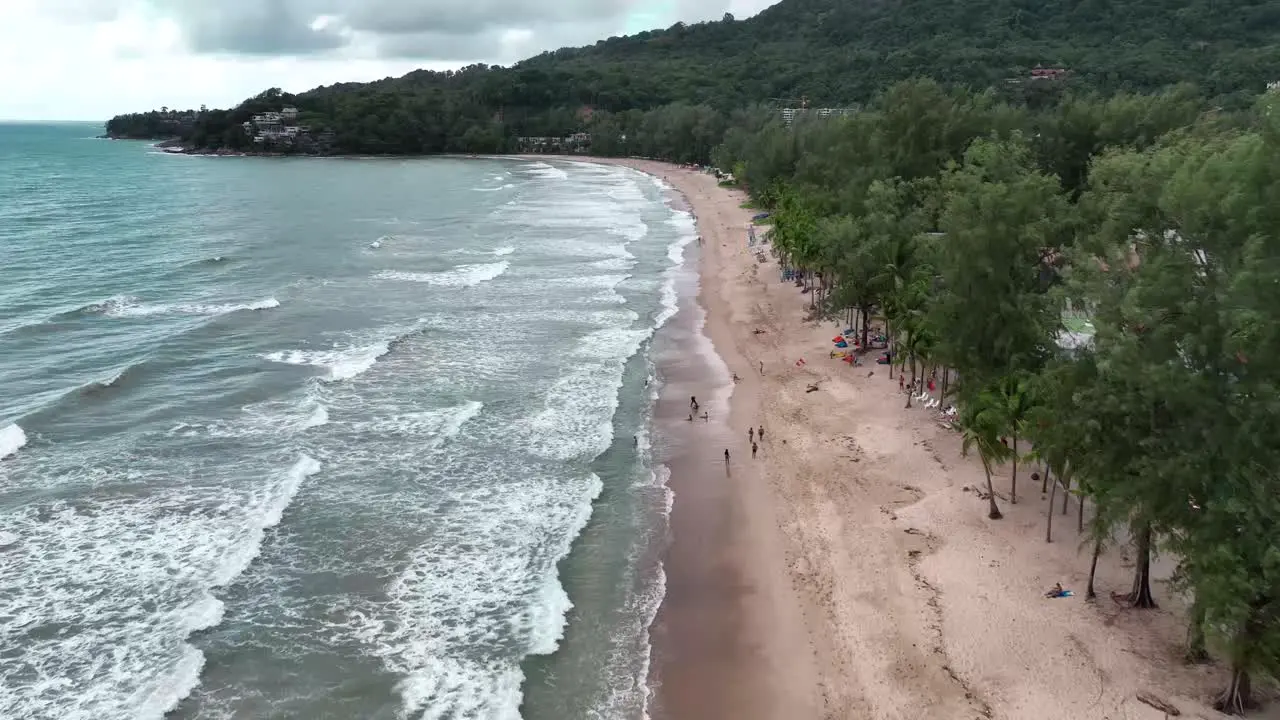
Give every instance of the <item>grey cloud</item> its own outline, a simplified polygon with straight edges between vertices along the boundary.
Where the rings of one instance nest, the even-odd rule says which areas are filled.
[[[543,0],[539,2],[528,0],[373,0],[355,4],[351,12],[342,14],[352,28],[382,34],[427,33],[473,34],[496,28],[527,27],[532,24],[554,24],[575,25],[613,19],[623,20],[630,9],[638,4],[637,0]]]
[[[499,64],[510,64],[537,54],[544,50],[576,45],[588,44],[620,32],[614,23],[605,19],[592,22],[585,21],[571,24],[535,22],[519,27],[490,27],[472,33],[426,32],[385,34],[378,37],[377,48],[379,56],[387,58],[411,59],[428,57],[439,61],[480,62]],[[507,30],[528,31],[514,38],[505,37]]]
[[[500,32],[486,31],[463,35],[438,32],[397,33],[380,36],[376,43],[377,55],[383,58],[408,59],[425,58],[441,62],[499,62],[493,55],[493,49],[501,46]]]
[[[147,0],[154,10],[177,21],[190,48],[195,52],[259,55],[310,55],[336,50],[358,40],[369,43],[381,57],[419,60],[508,63],[538,52],[568,45],[582,45],[626,31],[628,17],[641,14],[667,26],[679,19],[688,22],[716,18],[742,0]],[[125,0],[55,0],[61,6],[78,5],[99,15],[121,4]],[[533,32],[532,41],[515,46],[503,43],[504,36],[511,30]],[[311,29],[321,15],[333,19],[320,30]],[[763,3],[767,0],[744,0]]]
[[[306,6],[314,3],[289,0],[223,0],[219,2],[208,2],[204,0],[176,0],[165,4],[182,28],[192,50],[203,53],[224,53],[254,55],[302,55],[338,49],[349,41],[333,27],[314,31],[311,26],[318,14]]]

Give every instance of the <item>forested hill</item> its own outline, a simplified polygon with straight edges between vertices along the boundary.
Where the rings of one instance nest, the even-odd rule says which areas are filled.
[[[191,147],[253,148],[252,139],[239,127],[255,113],[295,104],[306,127],[325,133],[324,150],[369,153],[492,152],[512,150],[517,136],[563,136],[579,131],[638,137],[644,112],[675,103],[706,107],[681,107],[672,122],[701,127],[712,136],[728,111],[754,104],[845,106],[861,102],[898,80],[924,76],[949,84],[1012,91],[1037,66],[1067,68],[1071,84],[1101,91],[1149,90],[1184,81],[1196,84],[1209,97],[1251,96],[1280,76],[1280,5],[1260,0],[1047,0],[783,0],[752,18],[699,23],[604,40],[590,46],[544,53],[509,68],[474,66],[455,72],[416,71],[400,78],[322,87],[297,95],[265,93],[229,111],[136,113],[111,119],[107,134],[118,137],[177,137]]]

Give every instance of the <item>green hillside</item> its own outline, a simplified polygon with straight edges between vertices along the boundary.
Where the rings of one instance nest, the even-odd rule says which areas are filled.
[[[863,102],[898,80],[922,76],[975,89],[994,87],[1015,95],[1025,90],[1030,69],[1038,66],[1067,68],[1070,84],[1106,92],[1155,89],[1178,82],[1193,82],[1208,96],[1224,102],[1258,93],[1271,79],[1280,79],[1280,6],[1255,0],[1104,2],[1100,0],[1032,2],[1012,0],[979,3],[972,0],[786,0],[751,18],[699,23],[603,40],[591,46],[547,52],[509,67],[472,66],[456,72],[417,71],[396,79],[321,87],[300,94],[266,93],[230,111],[141,113],[112,118],[107,134],[119,137],[177,137],[191,146],[240,149],[254,146],[238,126],[256,112],[295,104],[312,130],[333,132],[325,150],[368,153],[488,152],[512,150],[517,136],[560,136],[591,129],[586,110],[602,114],[621,135],[639,133],[639,113],[675,103],[706,106],[698,117],[685,107],[683,121],[716,129],[706,113],[721,115],[752,104],[844,106]]]

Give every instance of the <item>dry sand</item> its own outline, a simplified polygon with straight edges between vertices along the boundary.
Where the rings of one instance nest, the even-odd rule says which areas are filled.
[[[1122,610],[1108,594],[1127,591],[1133,564],[1117,549],[1100,560],[1097,604],[1083,601],[1090,551],[1076,530],[1076,500],[1055,521],[1053,544],[1044,543],[1046,501],[1022,470],[1019,504],[1002,503],[1004,520],[987,520],[985,502],[972,490],[985,482],[977,459],[961,457],[959,436],[935,423],[936,411],[906,408],[886,366],[853,367],[827,357],[837,325],[806,322],[808,296],[780,279],[775,258],[761,265],[746,246],[746,227],[754,211],[743,209],[744,194],[719,187],[712,176],[645,160],[611,160],[666,179],[692,206],[702,238],[699,302],[706,311],[705,332],[725,366],[743,379],[732,385],[718,358],[698,351],[699,307],[682,308],[666,358],[658,358],[668,380],[657,414],[660,431],[677,439],[667,459],[675,495],[666,600],[655,625],[655,717],[685,720],[770,718],[1128,720],[1165,717],[1134,698],[1142,690],[1168,700],[1190,717],[1224,718],[1201,704],[1226,677],[1222,667],[1181,664],[1184,608],[1161,581],[1154,586],[1160,610]],[[717,391],[732,407],[711,409],[713,423],[686,422],[691,393],[718,403]],[[745,431],[753,424],[767,429],[758,460],[752,461]],[[1077,597],[1049,600],[1042,593],[1058,581]],[[997,492],[1008,496],[1008,467],[996,479]],[[727,478],[721,452],[732,450],[732,475]]]

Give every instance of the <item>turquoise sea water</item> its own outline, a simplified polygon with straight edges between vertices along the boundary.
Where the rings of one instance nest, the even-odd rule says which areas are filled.
[[[97,127],[0,125],[0,563],[0,717],[110,720],[117,718],[641,718],[646,701],[647,629],[663,590],[657,556],[665,528],[666,490],[648,461],[647,417],[657,391],[647,351],[652,333],[674,313],[673,269],[694,232],[691,217],[668,206],[660,183],[626,169],[527,160],[207,158],[165,155],[141,143],[94,140]]]

